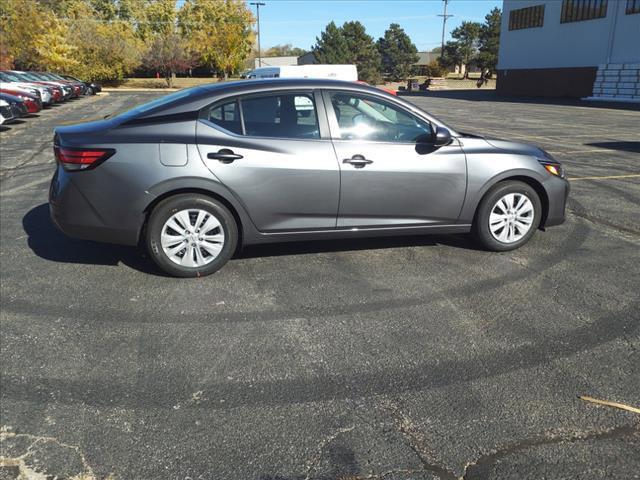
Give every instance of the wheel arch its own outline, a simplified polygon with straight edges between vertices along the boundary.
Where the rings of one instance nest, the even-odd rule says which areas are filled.
[[[156,206],[165,199],[178,195],[191,193],[204,195],[216,200],[223,204],[233,216],[238,228],[238,241],[237,250],[241,249],[247,232],[247,220],[242,214],[238,207],[231,201],[223,195],[206,188],[200,187],[190,187],[184,186],[167,190],[153,198],[143,210],[144,220],[138,234],[139,242],[143,242],[148,221],[151,213]]]
[[[549,211],[549,197],[542,183],[537,179],[531,176],[519,174],[515,174],[498,178],[493,182],[485,186],[474,208],[473,222],[475,222],[479,207],[483,200],[495,186],[508,181],[519,181],[528,185],[536,191],[541,203],[542,210],[540,223],[538,228],[543,230],[547,219]]]

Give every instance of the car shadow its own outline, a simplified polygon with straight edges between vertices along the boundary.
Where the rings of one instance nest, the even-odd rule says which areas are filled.
[[[516,103],[521,103],[550,105],[573,106],[628,110],[640,111],[640,104],[617,102],[595,101],[587,101],[577,98],[555,97],[536,97],[499,95],[495,90],[487,90],[479,89],[475,90],[467,89],[460,89],[458,90],[413,91],[398,91],[398,96],[405,97],[417,97],[438,98],[479,102]]]
[[[591,146],[606,149],[622,151],[636,153],[640,153],[640,142],[634,141],[615,141],[613,142],[599,142],[587,143],[584,145]]]
[[[139,248],[127,246],[110,244],[74,239],[66,236],[55,227],[50,218],[48,204],[42,204],[30,210],[22,219],[23,228],[28,237],[28,245],[35,254],[41,258],[55,262],[94,265],[116,265],[122,263],[136,270],[157,275],[163,275]]]
[[[142,248],[89,241],[70,238],[59,231],[51,221],[48,204],[42,204],[28,211],[22,220],[23,228],[28,237],[28,245],[35,254],[41,258],[55,262],[94,265],[109,265],[114,266],[120,263],[139,271],[160,276],[167,276],[158,269]],[[304,241],[247,246],[236,253],[234,259],[238,260],[255,258],[351,251],[444,245],[467,250],[480,250],[467,235],[446,235],[410,236]]]

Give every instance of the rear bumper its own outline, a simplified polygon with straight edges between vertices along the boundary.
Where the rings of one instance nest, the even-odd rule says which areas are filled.
[[[52,221],[61,232],[71,237],[86,240],[127,245],[138,245],[138,229],[127,228],[121,229],[106,225],[98,212],[75,185],[72,180],[73,173],[64,172],[59,166],[50,184],[49,195],[49,202],[50,214]]]
[[[543,227],[550,227],[564,223],[566,214],[566,206],[570,190],[570,185],[567,180],[557,177],[551,177],[545,184],[545,188],[547,192],[549,203],[547,217]]]

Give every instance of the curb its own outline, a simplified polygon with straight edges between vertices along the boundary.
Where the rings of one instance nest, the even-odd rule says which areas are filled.
[[[102,87],[102,92],[174,92],[182,89],[176,88],[125,88],[127,87],[121,88],[106,88]]]

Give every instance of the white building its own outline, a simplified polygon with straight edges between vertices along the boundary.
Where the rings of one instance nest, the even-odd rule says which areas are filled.
[[[498,93],[509,95],[588,97],[618,98],[627,100],[640,99],[640,0],[504,0],[501,29],[497,87]]]
[[[267,57],[255,58],[254,63],[254,68],[265,67],[277,66],[281,66],[298,65],[298,56],[279,56],[277,57]]]

